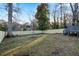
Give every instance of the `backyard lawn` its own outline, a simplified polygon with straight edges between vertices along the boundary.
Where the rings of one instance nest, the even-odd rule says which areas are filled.
[[[76,55],[74,56],[79,55],[79,38],[76,36],[67,36],[69,35],[66,36],[62,34],[43,34],[41,35],[32,35],[17,37],[9,38],[5,38],[5,39],[0,45],[0,55],[14,55],[21,56],[19,55],[26,56],[69,56],[72,55],[70,56]]]

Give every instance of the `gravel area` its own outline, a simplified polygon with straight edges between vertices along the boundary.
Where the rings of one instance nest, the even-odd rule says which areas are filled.
[[[37,44],[30,48],[26,51],[27,48],[23,49],[23,51],[18,53],[17,55],[20,56],[20,55],[25,56],[78,56],[79,54],[79,37],[75,36],[70,35],[72,36],[70,36],[61,34],[47,34],[47,37],[42,41],[38,44]],[[21,37],[8,38],[4,38],[6,39],[0,44],[0,52],[3,53],[3,52],[8,50],[19,46],[25,43],[27,43],[27,44],[32,42],[33,40],[33,37],[31,36],[23,36]],[[36,39],[42,36],[43,35],[36,35],[34,38],[35,39]]]
[[[30,48],[27,52],[23,51],[25,52],[21,53],[21,55],[30,56],[74,56],[75,54],[75,56],[79,55],[79,38],[75,36],[66,36],[62,34],[49,34],[47,38],[39,44],[34,46],[35,47]],[[18,53],[18,55],[19,55],[19,54]]]
[[[30,35],[26,36],[20,36],[8,38],[3,38],[5,39],[1,42],[3,43],[0,43],[0,54],[5,52],[11,49],[15,48],[24,44],[27,44],[36,39],[39,37],[41,37],[41,35]]]

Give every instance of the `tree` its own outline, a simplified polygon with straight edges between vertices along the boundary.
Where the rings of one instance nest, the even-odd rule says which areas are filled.
[[[64,4],[60,3],[60,9],[61,17],[60,18],[61,22],[61,26],[62,28],[62,24],[63,16],[63,5]]]
[[[50,29],[54,29],[54,22],[51,22],[50,25]]]
[[[8,32],[7,36],[14,36],[12,35],[13,23],[13,19],[16,19],[16,16],[14,16],[14,11],[17,15],[19,12],[20,8],[16,7],[14,7],[13,3],[7,3],[6,8],[6,9],[8,12],[8,19],[7,32]]]
[[[38,29],[41,30],[45,30],[49,28],[49,16],[48,18],[49,14],[48,5],[47,3],[42,3],[38,6],[37,11],[35,17],[38,21]]]
[[[66,14],[64,14],[64,22],[63,23],[65,29],[66,27]]]
[[[13,4],[11,3],[7,3],[8,7],[8,26],[7,26],[8,28],[7,33],[8,31],[8,36],[12,36],[12,18],[13,8]]]
[[[34,20],[31,20],[31,24],[32,30],[37,30],[37,23],[36,19],[32,19]]]
[[[54,21],[54,30],[56,27],[56,7],[53,11],[53,15]]]
[[[59,22],[58,18],[60,17],[57,17],[56,28],[57,29],[59,29]]]
[[[53,9],[49,11],[53,11],[54,12],[50,12],[51,16],[53,16],[54,23],[52,24],[53,28],[54,29],[58,29],[59,27],[59,19],[58,21],[60,13],[59,12],[59,4],[55,4]]]
[[[67,13],[68,10],[67,5],[65,3],[59,3],[59,10],[60,10],[60,25],[62,29],[66,25],[66,17],[65,16],[66,13]],[[65,21],[65,22],[64,21]],[[64,23],[64,24],[63,24]]]
[[[71,10],[73,15],[72,25],[75,25],[76,22],[78,22],[78,3],[72,3],[74,4],[70,3]]]
[[[57,3],[54,7],[52,15],[54,20],[54,24],[52,25],[54,25],[54,29],[55,29],[59,26],[57,25],[58,19],[58,15],[57,17],[58,9],[58,5]],[[57,23],[56,21],[57,19]]]

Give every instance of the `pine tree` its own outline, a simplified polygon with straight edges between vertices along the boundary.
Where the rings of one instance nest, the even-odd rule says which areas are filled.
[[[35,16],[38,21],[38,29],[41,30],[45,30],[49,28],[49,19],[48,15],[49,17],[48,5],[47,3],[42,3],[38,6],[37,11],[37,12]]]

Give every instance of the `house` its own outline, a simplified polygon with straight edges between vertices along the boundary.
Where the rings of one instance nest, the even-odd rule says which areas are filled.
[[[13,22],[12,25],[12,30],[15,31],[21,31],[22,30],[21,27],[22,25],[16,22]]]
[[[27,30],[31,30],[31,27],[29,23],[27,22],[22,25],[22,29],[23,31]]]

